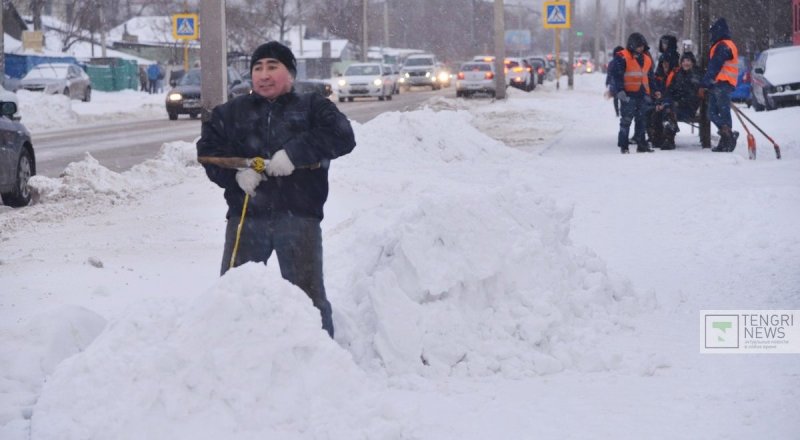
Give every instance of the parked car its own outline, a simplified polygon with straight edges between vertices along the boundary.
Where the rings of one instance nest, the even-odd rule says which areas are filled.
[[[495,70],[494,63],[482,61],[473,61],[462,64],[456,76],[456,97],[467,97],[477,93],[486,93],[493,97],[496,95],[495,76]]]
[[[73,99],[80,99],[85,102],[89,102],[91,98],[91,82],[89,77],[77,64],[63,63],[43,63],[35,66],[20,80],[20,88],[31,91],[40,91],[47,94],[56,94],[60,93]]]
[[[20,86],[20,79],[12,77],[5,73],[3,81],[2,86],[5,90],[16,93]]]
[[[179,114],[187,114],[193,119],[198,117],[202,109],[201,96],[201,68],[194,68],[185,73],[173,88],[167,94],[165,106],[168,116],[170,120],[177,120]],[[232,99],[237,96],[244,95],[250,93],[251,85],[249,82],[245,82],[238,72],[229,66],[227,70],[228,100]]]
[[[28,186],[29,178],[36,174],[36,167],[35,156],[30,134],[24,125],[20,122],[20,118],[17,114],[17,99],[15,94],[0,88],[0,135],[3,139],[0,143],[0,196],[5,205],[13,207],[27,206],[31,199],[31,192]]]
[[[392,99],[393,92],[392,85],[388,83],[389,70],[384,69],[380,63],[358,63],[349,65],[344,73],[344,75],[337,80],[337,92],[339,102],[344,102],[346,98],[349,102],[353,101],[355,97],[377,97],[380,101]]]
[[[753,64],[751,83],[752,104],[756,111],[773,110],[782,105],[800,103],[800,52],[800,46],[790,46],[766,50],[761,53]]]
[[[752,102],[751,97],[751,81],[750,64],[745,56],[740,56],[738,59],[738,70],[737,85],[730,97],[732,101],[739,102],[745,102],[749,108]]]

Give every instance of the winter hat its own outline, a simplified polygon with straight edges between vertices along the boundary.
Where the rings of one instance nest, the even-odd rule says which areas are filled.
[[[645,46],[645,51],[648,49],[647,42],[644,36],[637,32],[633,32],[628,38],[626,46],[627,49],[632,52],[639,46]]]
[[[684,52],[680,59],[681,63],[684,59],[690,59],[695,66],[697,63],[696,58],[692,52],[690,51],[686,51],[688,52]]]
[[[275,41],[271,41],[261,45],[252,54],[250,66],[250,71],[252,72],[253,66],[260,60],[266,58],[276,59],[284,65],[294,78],[296,75],[297,69],[295,57],[290,49],[286,46]]]

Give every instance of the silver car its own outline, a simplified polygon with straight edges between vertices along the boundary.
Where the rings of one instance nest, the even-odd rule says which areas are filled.
[[[0,192],[4,205],[14,207],[26,206],[31,201],[31,194],[28,184],[29,178],[36,173],[35,157],[30,135],[27,129],[19,122],[19,118],[16,114],[17,110],[16,95],[0,88],[0,140]]]
[[[20,88],[31,91],[40,91],[47,94],[62,94],[74,99],[80,99],[87,103],[91,98],[91,82],[89,77],[77,64],[61,63],[44,63],[35,66],[20,80]]]
[[[494,63],[479,61],[464,63],[460,68],[456,76],[456,97],[467,97],[477,93],[486,93],[493,97],[496,93]]]

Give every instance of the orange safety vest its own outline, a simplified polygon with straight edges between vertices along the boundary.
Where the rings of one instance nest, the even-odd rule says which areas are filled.
[[[713,58],[716,49],[718,45],[723,44],[727,45],[730,49],[732,53],[732,59],[726,60],[715,79],[715,82],[724,81],[729,83],[735,88],[737,84],[738,72],[738,50],[734,43],[730,40],[725,39],[719,41],[711,47],[709,59]]]
[[[650,91],[648,75],[652,67],[652,60],[647,54],[643,54],[644,65],[641,67],[628,49],[621,51],[626,63],[626,69],[624,75],[624,90],[627,92],[639,92],[642,86],[645,88],[645,92],[649,95]]]
[[[669,87],[676,73],[682,68],[678,67],[677,67],[672,70],[669,73],[666,80],[666,88],[670,88]]]

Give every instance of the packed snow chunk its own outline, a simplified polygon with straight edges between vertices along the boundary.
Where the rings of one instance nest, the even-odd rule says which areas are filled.
[[[229,272],[192,304],[152,302],[142,304],[107,329],[87,351],[64,362],[48,380],[33,411],[31,439],[149,439],[365,438],[393,438],[399,427],[384,414],[392,414],[373,395],[365,375],[345,352],[321,328],[320,314],[302,290],[282,279],[277,269],[250,262]]]
[[[356,359],[365,369],[386,371],[390,375],[401,374],[479,376],[498,374],[508,377],[554,373],[564,370],[592,371],[616,369],[622,356],[603,344],[603,338],[628,328],[631,318],[648,303],[635,295],[629,283],[610,276],[603,261],[592,252],[573,245],[569,238],[570,209],[559,209],[550,200],[539,197],[529,189],[509,186],[475,197],[469,188],[440,195],[421,195],[416,206],[400,207],[395,214],[363,212],[345,222],[350,226],[331,237],[333,247],[346,248],[337,241],[350,242],[353,280],[335,280],[354,289],[348,296],[333,305],[342,328],[341,339],[346,340]]]
[[[0,391],[0,398],[5,404],[0,407],[0,427],[15,419],[19,420],[30,417],[30,409],[33,405],[41,385],[41,378],[53,372],[61,361],[82,351],[99,335],[107,323],[102,317],[87,309],[75,306],[58,306],[49,308],[22,322],[12,322],[8,320],[0,323]]]

